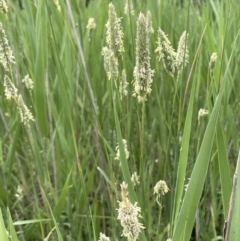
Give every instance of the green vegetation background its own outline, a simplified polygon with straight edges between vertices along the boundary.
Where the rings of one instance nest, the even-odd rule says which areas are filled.
[[[140,240],[165,240],[170,237],[174,240],[222,240],[224,222],[227,218],[227,213],[233,176],[239,148],[240,112],[240,81],[238,32],[240,25],[240,3],[234,0],[224,1],[204,1],[200,3],[189,1],[133,1],[135,14],[130,17],[124,14],[125,1],[113,1],[124,32],[124,49],[120,71],[125,67],[129,84],[127,96],[120,101],[117,90],[113,90],[104,70],[101,50],[106,44],[106,26],[109,0],[92,0],[86,8],[85,1],[59,1],[61,8],[59,13],[53,0],[23,0],[21,9],[17,0],[8,1],[9,11],[7,17],[1,14],[0,18],[16,59],[16,64],[13,68],[14,83],[18,87],[35,118],[28,129],[21,122],[15,105],[5,99],[3,83],[0,87],[0,206],[6,228],[13,236],[12,222],[20,240],[44,240],[50,233],[49,240],[98,240],[100,231],[114,240],[126,240],[121,236],[122,228],[117,217],[118,200],[120,200],[120,184],[125,180],[129,185],[131,201],[137,201],[142,210],[142,222],[145,228]],[[151,68],[155,70],[152,86],[152,92],[145,105],[145,110],[142,114],[142,106],[132,94],[133,69],[135,65],[135,52],[136,22],[138,14],[142,11],[145,15],[148,9],[151,13],[154,32],[150,37]],[[188,32],[189,63],[180,76],[178,82],[167,74],[155,54],[157,35],[156,31],[159,27],[164,30],[175,49],[184,29]],[[152,187],[160,180],[165,180],[171,191],[161,198],[161,207],[157,205]],[[123,137],[127,140],[130,157],[127,163],[121,146],[121,167],[115,159],[115,147]],[[21,79],[27,74],[34,80],[34,89],[31,94],[21,83]],[[211,79],[209,73],[209,62],[212,52],[217,52],[218,57]],[[134,171],[140,174],[140,185],[134,188],[128,181]],[[94,17],[97,25],[91,33],[86,27],[89,17]],[[209,115],[198,121],[198,112],[200,108],[208,109]],[[186,198],[183,184],[187,184],[192,173]],[[2,66],[0,76],[3,81],[4,73]],[[21,187],[22,198],[16,195]],[[0,222],[1,230],[4,236],[3,223]]]

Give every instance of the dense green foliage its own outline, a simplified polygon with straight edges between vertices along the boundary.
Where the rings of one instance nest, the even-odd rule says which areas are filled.
[[[35,119],[28,127],[22,123],[16,105],[5,98],[3,81],[5,73],[1,65],[0,130],[0,236],[5,241],[6,235],[3,228],[2,214],[7,231],[13,235],[15,230],[19,240],[43,240],[49,235],[49,240],[98,240],[100,232],[105,233],[112,240],[126,240],[122,235],[122,228],[117,217],[118,200],[121,200],[120,184],[124,181],[129,184],[129,197],[132,202],[136,201],[141,208],[141,222],[145,227],[139,239],[164,241],[171,237],[175,241],[202,240],[223,240],[223,226],[227,216],[233,176],[240,144],[239,139],[240,121],[240,81],[239,54],[240,48],[238,34],[240,26],[240,3],[234,0],[224,1],[206,1],[199,4],[189,0],[181,1],[133,1],[134,15],[126,15],[124,11],[125,1],[113,1],[124,35],[124,51],[120,57],[119,72],[125,69],[128,83],[128,94],[121,99],[113,81],[108,80],[103,61],[102,49],[106,44],[106,25],[108,18],[108,0],[92,0],[86,8],[84,0],[59,0],[60,12],[52,0],[23,0],[20,8],[18,1],[9,0],[7,17],[1,12],[0,19],[15,57],[11,79],[18,89]],[[140,11],[146,15],[148,10],[151,12],[154,33],[150,34],[149,44],[151,61],[151,69],[155,69],[151,93],[144,104],[138,102],[137,98],[133,96],[133,73],[136,57],[136,22]],[[179,38],[185,29],[188,34],[189,63],[176,79],[167,74],[155,51],[157,47],[157,31],[159,27],[166,33],[174,48],[177,49]],[[170,190],[167,194],[160,197],[161,207],[157,204],[153,189],[158,180],[165,180]],[[34,82],[34,89],[30,92],[21,81],[27,73]],[[136,171],[140,177],[140,185],[133,187],[129,178]],[[210,57],[215,51],[218,55],[213,71],[209,70]],[[198,121],[198,112],[200,108],[208,109],[209,114]],[[127,161],[124,153],[122,139],[126,139],[130,156]],[[86,27],[91,16],[95,19],[96,28],[90,31]],[[119,143],[121,165],[115,158],[117,144]],[[186,193],[183,187],[189,182],[188,188]],[[11,240],[17,240],[14,235]]]

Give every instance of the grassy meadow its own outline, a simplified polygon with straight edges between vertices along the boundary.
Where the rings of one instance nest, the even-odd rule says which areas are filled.
[[[237,204],[240,200],[240,181],[236,178],[240,168],[237,164],[240,141],[240,54],[239,36],[240,24],[240,2],[235,0],[221,1],[160,0],[144,1],[128,0],[116,1],[92,0],[86,5],[85,0],[0,0],[0,74],[1,78],[0,93],[0,241],[101,241],[105,240],[176,241],[212,241],[219,240],[240,241],[240,208]],[[111,32],[117,32],[119,38],[115,45]],[[174,62],[179,57],[182,61],[179,65]],[[165,37],[167,46],[160,45]],[[186,37],[180,41],[185,30]],[[2,8],[5,1],[8,8]]]

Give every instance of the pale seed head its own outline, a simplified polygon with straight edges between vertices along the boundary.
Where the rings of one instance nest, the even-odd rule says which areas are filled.
[[[28,74],[22,79],[22,83],[24,83],[27,89],[32,90],[34,88],[34,84],[32,80],[29,76]]]
[[[134,76],[134,91],[133,96],[137,96],[139,102],[143,102],[147,100],[147,94],[148,96],[151,92],[151,84],[153,80],[152,79],[154,72],[150,67],[150,62],[149,43],[148,22],[144,14],[140,13],[137,22],[137,27],[136,48],[136,65],[135,65],[133,74]]]
[[[159,61],[162,60],[164,68],[169,75],[174,76],[174,75],[176,68],[176,53],[171,45],[171,44],[165,33],[159,28],[157,32],[158,36],[157,46],[158,44],[158,46],[155,52],[158,53],[158,57]]]
[[[147,13],[147,17],[148,27],[148,32],[149,34],[153,34],[154,32],[154,30],[152,24],[152,16],[150,11],[148,9]]]
[[[110,49],[114,52],[115,56],[116,56],[120,55],[118,54],[124,51],[123,42],[123,37],[124,35],[120,23],[121,25],[121,19],[119,18],[117,18],[117,14],[116,14],[114,5],[111,2],[109,5],[108,18],[108,20],[106,25],[107,29],[107,32],[106,41]]]
[[[141,209],[137,206],[136,202],[134,205],[130,202],[128,198],[127,185],[124,181],[121,185],[121,189],[122,201],[118,201],[119,205],[119,209],[117,209],[118,213],[118,218],[116,219],[120,220],[120,222],[123,228],[123,232],[122,235],[126,237],[127,237],[128,241],[133,241],[137,240],[139,235],[141,231],[141,229],[144,229],[143,224],[139,223],[138,218],[142,216],[140,216]]]
[[[61,12],[61,8],[58,0],[53,0],[54,3],[57,8],[57,11]]]
[[[100,236],[98,241],[110,241],[109,237],[108,237],[104,234],[100,232]]]
[[[208,110],[200,108],[199,112],[198,113],[198,120],[200,123],[200,119],[205,116],[208,115],[209,111],[208,113]]]
[[[217,53],[213,53],[211,56],[209,64],[209,69],[210,77],[212,77],[213,73],[213,72],[217,58]]]
[[[92,30],[96,28],[96,26],[95,19],[93,18],[89,18],[88,21],[88,23],[86,27],[87,29]]]
[[[125,68],[122,72],[122,75],[120,80],[119,87],[120,98],[121,98],[122,100],[123,96],[127,96],[128,93],[127,88],[128,84],[126,74]]]
[[[19,111],[21,119],[21,123],[22,121],[24,125],[29,126],[29,120],[34,121],[33,115],[32,114],[25,104],[21,95],[18,95],[17,102],[17,107]]]
[[[133,1],[127,0],[126,1],[124,9],[124,13],[129,17],[130,15],[134,15],[135,14],[132,2]]]
[[[17,100],[18,96],[18,92],[17,94],[18,91],[14,84],[12,82],[10,78],[6,75],[4,77],[4,81],[5,95],[7,100],[11,100],[12,99]]]
[[[154,188],[154,194],[158,194],[156,195],[160,194],[165,195],[169,190],[169,189],[165,181],[161,180],[157,182]]]
[[[154,188],[154,195],[155,193],[157,197],[156,198],[156,202],[157,202],[160,207],[161,205],[159,201],[160,196],[163,195],[164,195],[169,192],[170,189],[168,187],[165,181],[161,180],[157,182]]]
[[[9,13],[8,12],[8,7],[7,3],[3,0],[0,0],[0,12],[1,12],[5,14]]]
[[[102,52],[102,54],[104,58],[104,68],[107,74],[108,80],[112,80],[116,81],[116,78],[117,80],[119,74],[118,69],[118,60],[113,51],[107,47],[103,47]]]
[[[124,148],[124,151],[126,159],[130,158],[129,157],[129,152],[127,146],[127,141],[124,139],[122,139],[123,144]],[[116,155],[115,160],[121,161],[120,160],[120,152],[119,145],[117,145],[115,149],[116,151]]]
[[[7,71],[11,71],[11,64],[15,64],[15,58],[13,54],[13,52],[8,43],[8,41],[6,37],[6,35],[1,23],[0,24],[0,62],[3,66],[6,72]]]
[[[182,70],[183,67],[187,65],[189,57],[189,54],[187,46],[188,39],[188,35],[185,30],[180,38],[178,45],[178,47],[176,55],[176,67],[178,70],[178,71]]]
[[[133,186],[136,186],[140,184],[139,177],[137,174],[137,172],[134,172],[131,177],[131,180],[133,184]]]

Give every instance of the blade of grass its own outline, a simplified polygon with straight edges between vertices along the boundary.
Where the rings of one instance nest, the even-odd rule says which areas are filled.
[[[240,205],[239,207],[240,199],[240,179],[238,178],[240,174],[240,153],[239,151],[238,157],[237,164],[234,176],[233,183],[232,193],[230,202],[229,207],[227,224],[227,228],[226,235],[224,240],[227,241],[238,241],[240,236],[240,231],[239,227],[240,219]]]
[[[70,178],[72,174],[72,169],[69,173],[64,186],[60,196],[58,200],[57,201],[56,206],[54,208],[53,212],[55,216],[56,219],[58,220],[64,207],[65,202],[67,193],[68,193],[69,187]]]
[[[8,222],[10,231],[11,239],[13,241],[18,241],[18,239],[14,226],[11,216],[9,209],[7,210],[8,216]]]
[[[228,218],[227,223],[227,229],[226,236],[224,240],[227,241],[238,241],[240,236],[240,231],[239,227],[240,219],[240,205],[239,207],[240,199],[240,179],[238,178],[240,174],[240,151],[239,153],[237,163],[236,170],[234,175],[232,192],[231,197],[229,208]]]
[[[4,223],[2,215],[1,208],[0,209],[0,240],[3,241],[8,241],[8,238]]]
[[[35,98],[36,116],[36,120],[39,126],[40,131],[42,135],[47,136],[48,132],[47,110],[45,82],[45,75],[47,67],[47,57],[48,53],[47,38],[47,28],[48,30],[47,21],[47,17],[45,5],[45,1],[43,0],[38,1],[36,24],[36,41],[38,41],[36,56],[35,75],[38,79],[36,79],[34,88],[35,92]]]
[[[228,211],[228,206],[231,194],[232,185],[231,182],[230,170],[228,162],[226,149],[226,145],[224,141],[222,128],[220,122],[218,122],[217,129],[217,138],[218,157],[218,161],[220,176],[221,185],[222,189],[222,195],[223,205],[224,215],[225,219],[226,219]]]
[[[57,235],[58,239],[58,241],[63,241],[63,238],[61,234],[60,230],[58,226],[58,224],[55,217],[49,202],[43,189],[42,188],[41,186],[41,192],[43,193],[44,197],[45,200],[47,204],[51,214],[53,222],[54,222],[54,228],[56,228]]]

